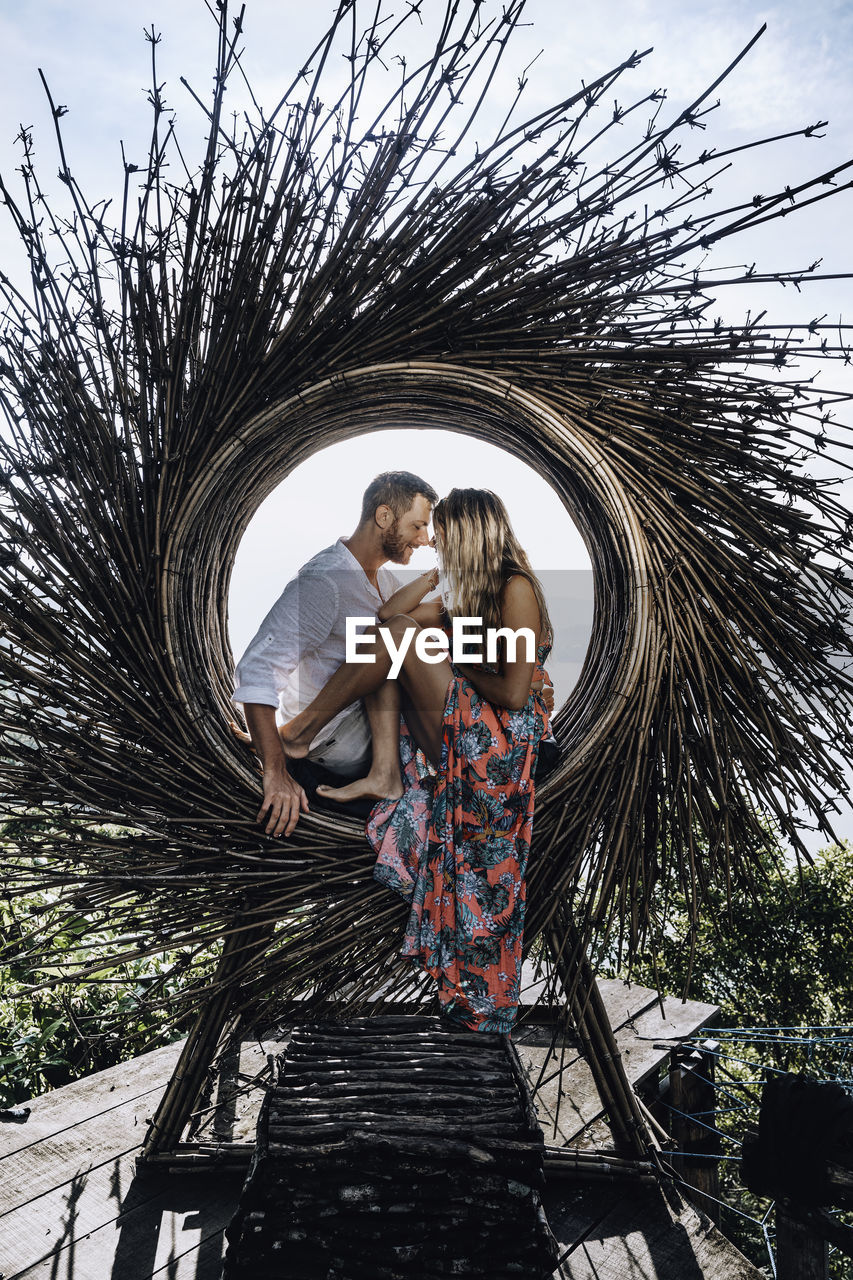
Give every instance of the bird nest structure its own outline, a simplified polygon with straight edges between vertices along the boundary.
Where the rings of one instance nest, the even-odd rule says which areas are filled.
[[[498,443],[547,476],[585,536],[596,577],[594,630],[580,682],[555,719],[564,759],[537,794],[527,945],[573,918],[583,940],[617,922],[628,950],[640,947],[649,917],[677,887],[698,907],[711,882],[748,877],[778,830],[804,853],[795,819],[807,811],[831,839],[831,811],[853,743],[849,629],[851,518],[826,476],[844,474],[847,436],[833,414],[846,395],[785,371],[795,358],[849,359],[842,328],[751,319],[735,325],[713,318],[708,247],[851,186],[839,169],[733,207],[714,207],[713,176],[736,158],[704,141],[716,84],[670,116],[662,92],[613,109],[614,88],[640,54],[526,120],[514,102],[488,144],[474,142],[474,125],[523,10],[520,0],[435,7],[428,51],[418,64],[399,55],[423,8],[411,3],[402,17],[345,0],[271,115],[252,105],[238,127],[222,115],[225,88],[240,79],[241,23],[220,3],[218,60],[202,158],[195,168],[158,87],[154,31],[151,146],[146,165],[126,163],[121,201],[90,204],[76,181],[54,102],[63,209],[42,192],[27,132],[20,178],[0,188],[30,265],[26,283],[2,276],[2,466],[2,786],[9,822],[3,869],[7,890],[50,889],[50,912],[21,921],[5,952],[38,968],[52,962],[55,933],[85,921],[79,974],[98,974],[91,938],[108,925],[112,960],[181,947],[191,995],[208,985],[205,950],[223,937],[264,936],[235,970],[241,1005],[253,1013],[305,994],[357,1007],[382,983],[397,992],[418,981],[396,960],[402,907],[373,882],[361,824],[323,811],[304,816],[288,841],[268,839],[256,823],[260,781],[254,759],[229,730],[232,663],[226,628],[230,568],[243,531],[261,500],[304,458],[335,440],[392,426],[444,426]],[[775,276],[799,284],[818,277],[814,265]],[[748,268],[728,272],[726,284],[759,282]]]

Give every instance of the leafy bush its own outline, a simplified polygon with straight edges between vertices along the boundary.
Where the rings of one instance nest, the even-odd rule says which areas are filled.
[[[186,1031],[187,1013],[173,1014],[170,1004],[177,993],[214,966],[220,946],[196,952],[163,950],[151,955],[111,962],[110,955],[122,955],[122,939],[97,912],[72,911],[49,890],[35,890],[0,900],[0,934],[13,961],[0,970],[0,1105],[8,1106],[135,1056],[146,1049],[177,1038]],[[23,920],[29,922],[39,916],[41,929],[51,938],[51,950],[68,956],[68,965],[45,968],[31,952],[23,949],[15,958],[15,940],[24,936]],[[66,976],[81,967],[91,971],[91,977],[83,981]]]
[[[666,924],[652,938],[661,989],[670,992],[686,991],[689,997],[720,1004],[723,1024],[814,1025],[853,1021],[853,864],[853,846],[846,842],[820,851],[813,866],[794,867],[766,862],[766,882],[757,902],[747,891],[734,891],[728,904],[720,890],[713,891],[694,931],[692,963],[690,922],[684,901],[675,899]],[[639,981],[657,985],[650,957],[633,965],[632,976]]]

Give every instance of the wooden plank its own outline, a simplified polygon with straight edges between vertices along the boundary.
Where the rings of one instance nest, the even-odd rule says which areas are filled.
[[[2,1165],[2,1186],[0,1190],[0,1221],[10,1213],[52,1190],[64,1187],[117,1157],[137,1149],[141,1144],[147,1128],[147,1121],[156,1106],[163,1086],[159,1086],[114,1108],[107,1114],[96,1114],[47,1138],[7,1156]]]
[[[257,1120],[264,1094],[262,1084],[246,1089],[245,1077],[256,1078],[265,1070],[268,1058],[282,1052],[288,1043],[288,1035],[279,1039],[246,1040],[241,1043],[239,1059],[235,1061],[235,1055],[229,1055],[221,1070],[216,1093],[216,1107],[201,1121],[196,1136],[199,1141],[219,1140],[254,1142]]]
[[[679,1223],[684,1227],[703,1277],[710,1277],[714,1280],[757,1280],[764,1277],[767,1272],[758,1269],[744,1257],[705,1214],[697,1211],[693,1206],[685,1205],[678,1217]]]
[[[233,1213],[233,1209],[224,1217],[220,1226],[209,1235],[202,1237],[196,1247],[180,1254],[176,1259],[171,1258],[152,1275],[152,1280],[221,1280],[223,1263],[227,1246],[224,1236],[224,1232]],[[134,1277],[133,1280],[148,1280],[148,1276]],[[53,1276],[45,1276],[43,1280],[54,1280]]]
[[[134,1181],[136,1155],[140,1148],[136,1146],[131,1150],[91,1169],[74,1173],[70,1180],[17,1208],[7,1215],[2,1222],[2,1252],[0,1256],[0,1270],[6,1277],[12,1277],[41,1262],[55,1257],[90,1233],[116,1222]]]
[[[159,1075],[156,1087],[107,1109],[99,1105],[93,1086],[106,1075],[115,1095],[122,1087],[115,1082],[116,1067],[43,1097],[52,1103],[45,1124],[60,1128],[21,1149],[3,1163],[0,1199],[4,1245],[0,1251],[0,1271],[6,1278],[19,1274],[49,1274],[57,1254],[74,1249],[76,1276],[108,1276],[113,1265],[105,1266],[103,1252],[109,1240],[116,1249],[116,1221],[121,1216],[121,1240],[127,1235],[123,1218],[150,1201],[151,1224],[141,1230],[162,1238],[155,1221],[157,1208],[185,1176],[203,1197],[196,1212],[208,1233],[198,1244],[210,1256],[210,1280],[218,1280],[221,1263],[222,1229],[235,1209],[242,1179],[223,1174],[171,1175],[161,1172],[135,1179],[135,1162],[145,1131],[145,1118],[154,1108],[180,1048],[170,1045],[171,1058],[145,1054],[137,1084]],[[280,1041],[245,1041],[241,1047],[239,1072],[254,1076],[265,1063],[267,1053],[281,1047]],[[234,1127],[253,1127],[264,1091],[257,1089],[237,1099]],[[195,1277],[195,1247],[162,1257],[156,1264],[162,1275],[178,1258],[180,1265],[174,1276]],[[82,1267],[78,1259],[90,1249],[81,1243],[96,1236],[91,1270]],[[81,1101],[96,1108],[94,1115],[71,1122]],[[210,1225],[204,1216],[208,1207],[219,1204],[223,1214]],[[126,1280],[137,1280],[138,1255],[129,1258]],[[175,1228],[175,1210],[164,1210],[168,1232]],[[220,1204],[219,1190],[211,1201],[211,1188],[230,1188]],[[186,1225],[181,1238],[186,1242]]]
[[[539,1119],[548,1142],[567,1145],[583,1142],[584,1131],[602,1115],[604,1110],[589,1067],[572,1044],[566,1053],[562,1077],[556,1074],[560,1064],[560,1046],[549,1055],[548,1042],[532,1044],[522,1040],[517,1046],[532,1088],[545,1065],[544,1081],[534,1095]],[[666,999],[661,1013],[656,993],[632,987],[634,1007],[644,994],[653,998],[643,1011],[626,1017],[616,1031],[616,1039],[628,1077],[636,1089],[667,1061],[672,1045],[694,1034],[718,1012],[717,1007],[709,1004]],[[629,993],[615,987],[607,994],[622,1003],[623,1014],[630,1009]]]
[[[657,991],[633,983],[629,983],[619,979],[598,979],[597,983],[609,1020],[615,1032],[658,1004],[659,997]]]
[[[148,1178],[128,1189],[119,1215],[98,1229],[91,1229],[82,1196],[72,1207],[70,1196],[53,1240],[40,1259],[19,1270],[3,1258],[6,1280],[52,1280],[65,1273],[90,1280],[114,1274],[128,1280],[218,1280],[224,1250],[223,1231],[236,1207],[240,1181],[219,1176],[172,1176],[164,1182]],[[760,1275],[700,1213],[686,1207],[680,1214],[672,1214],[655,1188],[639,1191],[623,1185],[580,1189],[574,1193],[552,1188],[545,1198],[550,1225],[563,1250],[572,1249],[555,1276],[576,1280],[662,1280],[667,1276],[683,1280],[759,1280]],[[144,1200],[146,1182],[161,1188]]]
[[[547,1181],[542,1200],[549,1226],[560,1246],[560,1253],[578,1245],[616,1206],[622,1199],[625,1193],[625,1185],[621,1183],[568,1183],[561,1180]]]
[[[656,1005],[659,997],[655,991],[616,979],[600,979],[598,985],[612,1027],[615,1032],[627,1024],[632,1024],[636,1018]],[[521,1025],[513,1035],[514,1042],[518,1048],[547,1048],[556,1040],[558,1059],[562,1056],[564,1068],[582,1058],[580,1041],[573,1032],[568,1034],[560,1033],[555,1037],[555,1028],[536,1023],[532,1020]],[[535,1059],[540,1067],[545,1058],[544,1054],[529,1054],[531,1060]]]
[[[684,1001],[675,997],[666,997],[663,1001],[663,1011],[657,1001],[644,1012],[641,1018],[634,1020],[634,1029],[639,1039],[681,1040],[694,1037],[702,1028],[711,1024],[719,1013],[719,1007],[714,1004],[692,1000]]]
[[[671,1048],[676,1042],[695,1036],[702,1028],[715,1018],[719,1011],[717,1006],[694,1001],[684,1002],[670,997],[665,999],[662,1012],[657,1002],[617,1033],[617,1040],[629,1079],[636,1087],[644,1082],[668,1055]]]
[[[47,1136],[73,1126],[101,1111],[108,1111],[128,1100],[167,1082],[182,1047],[183,1041],[149,1051],[127,1063],[122,1063],[29,1101],[31,1114],[26,1124],[0,1127],[0,1159]],[[598,982],[612,1025],[617,1029],[652,1005],[657,999],[656,993],[650,989],[616,980],[604,979]],[[256,1041],[244,1041],[240,1071],[253,1075],[263,1064],[261,1060],[266,1053],[281,1051],[286,1043],[286,1037],[280,1041],[265,1039],[260,1050]],[[240,1136],[246,1136],[246,1127],[242,1124]]]
[[[664,1280],[670,1276],[673,1280],[760,1280],[761,1273],[736,1250],[704,1215],[687,1206],[670,1207],[658,1187],[626,1187],[615,1206],[584,1234],[565,1245],[569,1251],[562,1261],[562,1277],[568,1280]]]
[[[682,1280],[701,1280],[702,1274],[685,1232],[677,1229],[658,1189],[638,1191],[632,1188],[600,1223],[596,1224],[581,1243],[562,1264],[565,1275],[573,1280],[623,1280],[629,1275],[634,1280],[663,1280],[666,1276]]]
[[[6,1274],[14,1274],[40,1260],[58,1253],[69,1244],[105,1224],[116,1220],[133,1179],[135,1154],[138,1148],[116,1157],[102,1165],[77,1174],[67,1183],[31,1200],[8,1215],[3,1224],[4,1245],[2,1265]]]
[[[619,1042],[631,1065],[631,1075],[635,1068],[647,1076],[659,1066],[666,1056],[666,1050],[650,1053],[645,1047],[641,1056],[635,1053],[631,1042],[637,1035],[642,1039],[678,1039],[690,1034],[716,1014],[716,1006],[668,998],[664,1004],[665,1016],[660,1015],[658,993],[652,989],[615,979],[601,979],[598,983],[613,1029],[630,1028],[631,1034]],[[567,1040],[565,1059],[567,1067],[576,1064],[577,1077],[566,1092],[592,1101],[574,1108],[574,1120],[570,1123],[569,1136],[553,1131],[553,1111],[556,1098],[551,1099],[550,1117],[543,1111],[541,1120],[552,1125],[552,1141],[572,1141],[579,1128],[602,1113],[598,1096],[575,1037]],[[221,1115],[206,1122],[202,1134],[214,1129],[220,1136],[238,1140],[252,1140],[260,1101],[260,1092],[255,1096],[249,1095],[239,1102],[230,1127],[222,1123]],[[513,1039],[531,1064],[535,1063],[534,1082],[545,1056],[543,1052],[532,1054],[529,1048],[548,1049],[554,1029],[525,1023]],[[264,1053],[279,1052],[286,1046],[286,1037],[278,1041],[264,1041],[262,1053],[255,1042],[244,1042],[240,1070],[245,1074],[254,1074],[261,1068]]]
[[[598,979],[598,986],[611,1020],[616,1025],[620,1025],[629,1017],[647,1008],[657,997],[657,993],[651,989],[619,979],[603,979]],[[548,983],[543,977],[535,978],[535,964],[529,960],[525,960],[522,967],[521,1004],[526,1008],[534,1005],[535,1001],[545,994]],[[535,1010],[529,1017],[535,1022]],[[557,996],[559,1001],[560,991],[558,985]]]
[[[659,998],[654,990],[619,979],[598,979],[598,986],[612,1026],[616,1029],[646,1010]],[[531,984],[522,988],[522,999],[523,1015],[513,1036],[536,1024],[538,1009],[533,1007],[535,998],[544,993],[546,985],[544,980],[533,981],[532,972],[527,969],[528,962],[524,964],[522,982]],[[542,1006],[547,1012],[548,1006]]]
[[[582,1141],[585,1131],[605,1113],[590,1070],[585,1061],[573,1065],[571,1074],[564,1078],[557,1141],[562,1141],[569,1145]],[[635,1088],[646,1080],[669,1059],[669,1047],[657,1048],[651,1043],[641,1045],[624,1028],[616,1037],[629,1080]],[[553,1081],[546,1103],[552,1126],[555,1112],[558,1081]]]
[[[147,1280],[153,1276],[177,1280],[219,1280],[225,1245],[223,1233],[236,1208],[243,1179],[227,1175],[169,1175],[161,1173],[130,1180],[120,1204],[112,1198],[112,1215],[97,1226],[97,1204],[108,1205],[111,1200],[100,1178],[97,1186],[89,1183],[75,1203],[69,1195],[50,1235],[41,1237],[41,1257],[34,1257],[32,1248],[23,1269],[8,1261],[5,1249],[2,1264],[7,1280],[53,1280],[62,1274],[85,1280],[105,1280],[112,1275],[127,1280]],[[133,1178],[132,1157],[117,1172]]]
[[[585,1060],[577,1057],[559,1076],[546,1080],[533,1096],[539,1121],[547,1143],[555,1145],[569,1145],[584,1127],[603,1111],[602,1104],[591,1072]],[[538,1063],[535,1071],[529,1071],[526,1051],[519,1046],[519,1053],[532,1085],[540,1072]],[[559,1054],[549,1060],[548,1069],[558,1069]]]
[[[156,1088],[163,1088],[174,1068],[183,1042],[177,1042],[145,1053],[129,1062],[122,1063],[37,1097],[24,1104],[32,1109],[25,1124],[0,1126],[0,1161],[24,1148],[99,1114],[104,1114]]]
[[[520,1002],[524,1006],[532,1006],[542,997],[548,984],[545,978],[536,976],[537,968],[536,963],[530,959],[525,959],[522,964]]]
[[[115,1079],[116,1068],[55,1091],[34,1102],[52,1105],[35,1109],[23,1131],[36,1122],[29,1135],[17,1132],[0,1165],[0,1218],[48,1190],[68,1184],[74,1178],[96,1166],[139,1146],[144,1136],[148,1120],[171,1073],[180,1046],[173,1045],[141,1057],[139,1071],[125,1069],[120,1080]],[[219,1131],[226,1126],[216,1126],[220,1138],[252,1138],[264,1091],[256,1089],[237,1095],[229,1109],[227,1132]],[[276,1040],[262,1045],[248,1040],[241,1047],[239,1072],[254,1076],[265,1063],[267,1052],[282,1045]],[[95,1084],[106,1075],[108,1104],[98,1100]],[[208,1141],[216,1116],[204,1130]]]
[[[142,1176],[137,1182],[135,1161],[141,1146],[135,1147],[100,1164],[77,1172],[69,1180],[20,1206],[3,1218],[3,1259],[0,1266],[7,1275],[13,1264],[20,1269],[47,1255],[73,1226],[73,1235],[78,1238],[116,1221],[132,1192],[132,1204],[142,1203],[146,1195],[150,1199],[157,1195],[163,1183],[168,1183],[169,1175],[161,1171],[148,1182]]]
[[[222,1254],[222,1230],[236,1205],[239,1181],[222,1174],[165,1175],[157,1172],[135,1180],[134,1160],[144,1132],[144,1124],[168,1078],[181,1047],[175,1043],[34,1100],[30,1122],[3,1130],[2,1202],[9,1207],[3,1220],[4,1247],[0,1251],[0,1269],[9,1279],[52,1280],[66,1271],[87,1280],[120,1273],[123,1280],[145,1280],[154,1275],[172,1280],[218,1280]],[[713,1006],[668,1001],[662,1018],[654,991],[612,980],[600,986],[633,1082],[646,1077],[666,1057],[669,1042],[695,1032],[715,1011]],[[562,1079],[573,1096],[561,1120],[561,1140],[570,1142],[603,1111],[595,1087],[575,1041],[568,1042],[565,1056],[574,1064]],[[237,1096],[204,1123],[202,1132],[233,1139],[252,1136],[262,1088]],[[226,1064],[219,1089],[226,1097],[238,1082],[236,1072],[254,1078],[264,1067],[267,1054],[282,1049],[282,1041],[243,1042],[239,1064]],[[575,1238],[602,1224],[615,1207],[609,1185],[562,1215],[566,1231],[573,1211]],[[519,1034],[521,1056],[543,1061],[552,1035],[548,1028],[522,1028]],[[625,1198],[622,1187],[615,1189],[617,1200]]]

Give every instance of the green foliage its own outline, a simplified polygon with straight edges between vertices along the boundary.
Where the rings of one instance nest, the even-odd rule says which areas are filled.
[[[64,982],[41,990],[33,986],[35,975],[16,967],[0,975],[0,1104],[10,1105],[136,1055],[152,1043],[173,1038],[180,1030],[173,1025],[166,1009],[146,1009],[140,1002],[153,979],[169,967],[169,955],[164,955],[106,970],[97,981],[75,984]]]
[[[787,1036],[747,1037],[741,1042],[722,1040],[726,1052],[717,1065],[718,1103],[717,1126],[724,1136],[723,1149],[728,1157],[739,1156],[739,1143],[748,1129],[757,1127],[761,1082],[765,1068],[806,1072],[816,1078],[850,1077],[850,1066],[842,1062],[843,1049],[829,1036],[821,1043],[819,1027],[853,1022],[853,846],[846,842],[820,851],[812,865],[799,868],[785,863],[781,849],[763,865],[766,879],[757,899],[746,890],[733,890],[728,901],[722,891],[714,891],[692,928],[686,900],[676,897],[667,905],[666,919],[651,936],[649,948],[629,973],[633,980],[720,1006],[720,1026],[747,1028],[793,1027],[814,1035]],[[760,1228],[741,1215],[762,1219],[770,1204],[746,1191],[740,1180],[738,1160],[729,1158],[720,1165],[721,1197],[732,1210],[722,1210],[722,1229],[757,1266],[768,1268],[767,1242]],[[831,1280],[852,1280],[853,1263],[834,1250],[830,1265]],[[613,955],[603,957],[602,971],[618,973],[619,965]],[[747,1111],[737,1109],[740,1102],[749,1103]]]
[[[673,899],[665,924],[652,935],[646,957],[633,965],[632,979],[720,1005],[723,1025],[816,1025],[853,1021],[853,865],[853,846],[848,842],[821,850],[812,866],[792,867],[768,858],[765,865],[766,879],[758,901],[745,890],[734,890],[728,903],[720,890],[712,891],[693,931],[684,899]]]
[[[212,970],[221,944],[204,949],[163,950],[140,956],[127,956],[126,941],[95,908],[82,909],[48,888],[8,894],[0,901],[0,933],[9,962],[0,971],[0,1106],[16,1105],[40,1093],[135,1056],[155,1044],[166,1043],[184,1033],[187,1013],[173,1014],[170,1003],[181,990]],[[50,938],[51,952],[67,959],[47,969],[24,939],[33,937],[33,920],[38,922],[35,936]],[[3,868],[22,863],[10,823],[5,831]],[[19,953],[15,955],[16,940],[22,940]]]

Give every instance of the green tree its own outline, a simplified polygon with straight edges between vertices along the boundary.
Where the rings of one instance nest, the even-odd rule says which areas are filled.
[[[765,866],[766,878],[755,894],[744,889],[733,890],[728,901],[720,889],[711,894],[692,933],[684,900],[675,899],[665,926],[651,935],[649,953],[632,968],[632,978],[656,985],[650,952],[654,950],[661,989],[720,1004],[722,1024],[798,1026],[853,1022],[853,846],[847,841],[818,852],[814,864],[800,869],[769,858]]]
[[[125,938],[110,923],[108,913],[79,905],[79,901],[57,889],[21,888],[13,873],[49,855],[55,835],[48,823],[27,823],[24,841],[15,819],[0,827],[0,927],[5,963],[0,968],[0,1106],[11,1106],[80,1077],[134,1057],[153,1045],[165,1043],[186,1033],[187,1007],[172,1008],[173,997],[213,967],[222,944],[170,950],[166,939],[161,950],[128,957]],[[119,827],[95,827],[107,840],[126,835]],[[50,964],[38,952],[39,936],[50,941]],[[83,971],[92,975],[82,980],[76,975]]]
[[[740,1215],[762,1218],[770,1204],[746,1191],[739,1178],[739,1144],[748,1129],[757,1127],[760,1082],[765,1068],[806,1072],[816,1078],[851,1078],[843,1036],[821,1036],[817,1028],[853,1023],[853,846],[847,842],[819,851],[813,864],[798,868],[786,862],[782,849],[766,859],[763,881],[754,890],[734,889],[728,897],[720,890],[711,893],[692,930],[686,900],[676,897],[670,902],[665,921],[652,931],[647,950],[625,976],[672,993],[720,1005],[720,1027],[745,1029],[742,1041],[722,1040],[729,1050],[717,1063],[717,1083],[722,1087],[717,1122],[728,1158],[721,1163],[721,1196],[734,1212],[723,1212],[721,1227],[756,1265],[768,1268],[767,1242],[761,1229]],[[831,1254],[830,1273],[834,1280],[853,1280],[853,1262],[836,1251]],[[801,1028],[804,1034],[788,1036],[771,1032],[762,1038],[760,1028]],[[618,974],[618,963],[604,955],[602,969]]]

